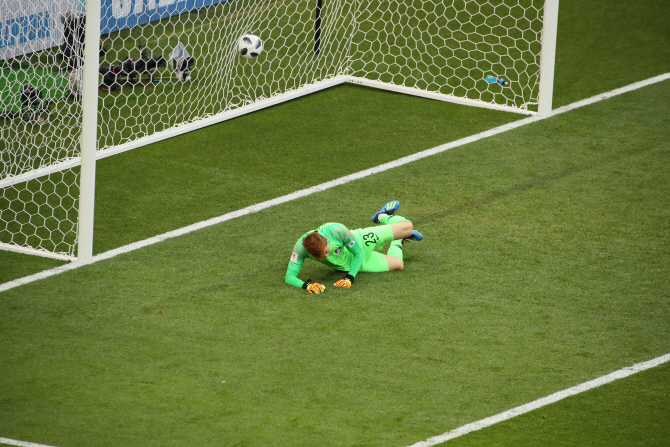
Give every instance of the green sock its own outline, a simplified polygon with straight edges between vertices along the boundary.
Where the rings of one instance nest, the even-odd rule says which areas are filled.
[[[387,254],[388,256],[400,258],[402,261],[403,259],[403,249],[402,240],[394,240],[390,245],[389,250],[388,248]]]
[[[379,214],[379,219],[380,223],[385,224],[391,224],[399,222],[408,221],[410,221],[401,216],[397,215],[393,215],[381,214],[380,216]]]

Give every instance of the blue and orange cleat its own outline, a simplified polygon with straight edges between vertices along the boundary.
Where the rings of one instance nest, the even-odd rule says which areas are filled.
[[[380,211],[376,212],[372,217],[373,223],[378,223],[380,222],[378,218],[379,214],[383,214],[392,215],[397,211],[400,206],[400,201],[390,201],[382,207]]]

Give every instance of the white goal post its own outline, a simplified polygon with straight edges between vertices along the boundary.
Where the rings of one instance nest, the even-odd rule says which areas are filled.
[[[350,83],[438,100],[524,114],[551,115],[554,65],[559,0],[7,0],[0,10],[0,91],[1,96],[0,249],[87,263],[92,259],[96,160],[150,144],[343,83]],[[259,36],[265,48],[257,59],[242,59],[236,49],[237,38],[246,33]]]

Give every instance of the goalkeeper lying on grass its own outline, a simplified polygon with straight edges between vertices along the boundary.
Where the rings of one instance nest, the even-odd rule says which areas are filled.
[[[298,239],[289,262],[285,280],[287,284],[305,289],[310,293],[322,293],[326,286],[310,280],[302,281],[297,277],[306,258],[316,260],[336,270],[345,272],[344,277],[335,283],[335,287],[350,288],[358,272],[383,272],[403,269],[403,243],[408,240],[422,240],[423,236],[415,230],[409,220],[394,214],[401,204],[397,201],[391,201],[384,205],[381,210],[372,216],[372,221],[383,225],[351,231],[340,223],[325,223],[317,229],[306,233]],[[376,251],[389,241],[391,244],[386,255]]]

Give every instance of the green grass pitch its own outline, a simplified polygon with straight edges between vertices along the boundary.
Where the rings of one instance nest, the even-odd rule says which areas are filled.
[[[0,293],[0,437],[54,446],[406,446],[636,363],[670,353],[670,81],[665,81],[351,183],[82,268]],[[98,162],[95,253],[100,253],[517,120],[517,115],[446,104],[353,86],[342,86]],[[558,107],[670,71],[670,6],[663,0],[627,2],[561,0],[554,106]],[[670,367],[666,364],[445,443],[449,446],[665,446],[670,438]],[[315,263],[306,263],[301,276],[322,279],[329,289],[317,298],[283,284],[286,265],[296,237],[326,221],[339,221],[354,228],[368,225],[371,214],[390,198],[402,201],[400,213],[413,221],[426,240],[405,247],[406,270],[387,274],[361,274],[351,290],[337,290],[331,285],[340,276]],[[0,284],[62,264],[58,261],[0,251]]]

